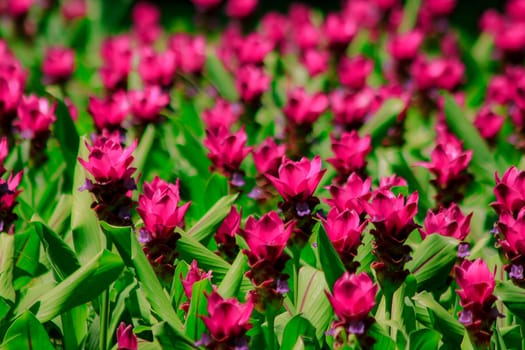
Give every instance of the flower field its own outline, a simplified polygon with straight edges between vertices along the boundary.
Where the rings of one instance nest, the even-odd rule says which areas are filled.
[[[488,9],[479,17],[476,36],[451,22],[459,0],[343,0],[337,10],[326,11],[297,1],[284,12],[273,11],[257,0],[190,0],[187,4],[122,0],[0,0],[0,349],[266,349],[525,349],[525,148],[525,0],[509,0],[499,9]]]

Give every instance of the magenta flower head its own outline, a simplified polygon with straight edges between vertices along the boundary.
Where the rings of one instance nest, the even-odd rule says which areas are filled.
[[[378,289],[378,287],[366,273],[352,274],[345,272],[335,283],[333,289],[333,294],[326,292],[329,301],[338,319],[332,326],[333,329],[343,326],[345,332],[353,334],[359,337],[364,335],[373,321],[369,314],[375,305],[375,300]]]
[[[302,125],[306,124],[309,125],[313,124],[328,107],[328,99],[326,95],[322,93],[317,93],[313,95],[309,95],[301,86],[289,92],[286,106],[284,107],[283,111],[289,122],[294,125]]]
[[[101,54],[104,64],[100,71],[102,81],[106,89],[110,91],[113,91],[127,88],[127,79],[132,67],[132,56],[131,41],[130,37],[123,35],[105,39],[101,47]]]
[[[270,86],[271,78],[266,74],[262,68],[250,65],[240,67],[237,72],[236,77],[235,84],[243,102],[250,104],[258,105],[262,94],[268,90]]]
[[[457,292],[460,298],[460,303],[463,308],[459,315],[459,321],[464,324],[477,346],[484,346],[488,347],[492,333],[491,326],[500,314],[494,305],[496,298],[493,294],[496,285],[495,281],[494,274],[490,272],[488,267],[482,259],[478,259],[474,261],[464,260],[461,265],[455,267],[456,282],[460,288]]]
[[[356,211],[347,209],[341,212],[336,208],[332,208],[328,214],[327,218],[322,220],[322,222],[328,237],[341,258],[348,272],[355,272],[360,263],[354,260],[358,247],[361,243],[361,236],[363,231],[367,224],[367,222],[361,222],[360,216]]]
[[[284,249],[288,243],[294,228],[294,222],[284,223],[277,213],[271,212],[257,220],[252,217],[248,218],[245,228],[241,230],[241,234],[245,239],[249,248],[250,249],[242,251],[247,255],[250,268],[247,276],[256,288],[252,295],[256,304],[257,309],[261,311],[265,310],[268,305],[275,307],[279,307],[284,293],[288,292],[287,282],[288,276],[283,273],[286,261],[290,258],[284,253]]]
[[[342,54],[348,45],[352,40],[358,31],[358,24],[353,17],[347,16],[341,13],[331,13],[327,15],[323,28],[324,35],[330,47],[334,50],[336,54]]]
[[[453,203],[449,208],[440,208],[436,213],[430,210],[428,211],[424,221],[424,228],[419,228],[419,232],[424,240],[429,234],[439,234],[444,236],[453,237],[460,241],[464,241],[470,230],[470,222],[473,214],[471,212],[469,215],[465,216],[457,204]]]
[[[329,62],[330,56],[328,52],[315,49],[309,49],[302,54],[300,58],[301,62],[308,72],[311,77],[314,77],[327,71],[329,67]]]
[[[437,58],[429,60],[418,59],[412,64],[411,71],[416,86],[419,90],[440,89],[451,91],[455,89],[462,83],[464,76],[465,68],[462,62],[456,58]]]
[[[129,104],[127,94],[123,91],[118,91],[105,98],[89,97],[88,112],[92,117],[95,125],[100,134],[103,130],[107,130],[111,132],[122,129],[122,124],[129,114]]]
[[[65,83],[71,76],[75,69],[75,53],[72,49],[60,47],[52,47],[47,49],[42,66],[42,70],[46,80],[52,83]]]
[[[76,19],[85,18],[87,11],[86,0],[67,0],[62,2],[61,13],[64,18],[68,21],[73,21]]]
[[[242,162],[251,151],[251,147],[246,147],[247,135],[244,128],[235,133],[231,133],[226,129],[222,127],[215,130],[206,130],[207,138],[203,141],[209,151],[208,156],[212,163],[212,168],[216,169],[224,175],[229,178],[232,185],[238,187],[244,186],[244,173],[240,168]]]
[[[209,316],[201,316],[204,323],[209,333],[209,337],[206,333],[196,345],[200,346],[202,345],[210,349],[223,349],[248,348],[248,340],[245,334],[252,326],[249,322],[254,306],[253,301],[249,298],[243,305],[236,298],[224,299],[215,289],[211,294],[207,296],[208,300],[207,312]]]
[[[237,255],[239,249],[234,236],[240,232],[240,227],[242,216],[242,210],[238,211],[236,207],[233,205],[230,211],[221,224],[217,230],[214,237],[218,247],[219,256],[220,255],[229,261],[233,261]]]
[[[133,204],[131,197],[131,190],[136,189],[136,183],[132,176],[136,169],[130,166],[133,160],[132,153],[137,145],[137,139],[129,148],[123,148],[120,142],[120,137],[118,133],[110,134],[106,132],[94,139],[92,145],[86,144],[89,154],[88,159],[86,160],[79,158],[80,163],[93,177],[95,181],[87,179],[85,184],[78,190],[89,190],[95,197],[95,201],[92,205],[100,220],[104,220],[111,224],[119,226],[127,226],[131,224],[131,208]]]
[[[354,90],[360,90],[366,85],[366,81],[368,77],[372,71],[374,67],[373,61],[364,57],[364,56],[359,55],[352,58],[344,57],[340,60],[338,67],[338,73],[339,79],[342,85]]]
[[[308,20],[306,22],[298,24],[293,29],[293,41],[300,50],[301,51],[305,51],[314,48],[318,46],[321,39],[321,34],[320,29]]]
[[[17,203],[16,199],[21,192],[18,188],[22,179],[23,172],[21,171],[16,174],[11,173],[7,180],[0,178],[0,232],[6,232],[12,234],[14,233],[14,223],[18,217],[13,211],[13,210]],[[3,172],[5,170],[2,163]]]
[[[191,0],[191,2],[195,5],[197,9],[203,12],[205,12],[215,8],[223,1],[221,0]]]
[[[400,34],[391,39],[388,43],[388,50],[394,59],[400,61],[410,61],[416,58],[424,38],[424,34],[417,29],[406,33]]]
[[[496,138],[503,125],[504,121],[504,117],[494,112],[490,106],[486,105],[481,108],[477,114],[475,119],[474,124],[479,131],[482,137],[489,142],[493,142]]]
[[[160,20],[161,14],[159,8],[151,3],[143,1],[138,1],[133,7],[132,12],[133,30],[137,36],[141,44],[148,45],[152,44],[160,35],[162,30],[160,26]]]
[[[138,350],[138,340],[136,336],[133,332],[133,327],[131,324],[126,326],[125,322],[121,322],[117,330],[117,350]]]
[[[31,7],[34,4],[35,0],[7,0],[5,5],[7,10],[8,14],[14,17],[22,17],[26,15],[29,11]]]
[[[344,132],[338,141],[333,135],[331,136],[332,144],[332,150],[335,157],[326,160],[333,165],[337,172],[339,183],[344,183],[351,174],[355,172],[362,176],[366,175],[366,158],[372,149],[371,144],[371,136],[360,137],[357,131],[354,130],[350,132]]]
[[[206,129],[213,130],[220,129],[221,127],[230,130],[233,125],[238,121],[242,113],[243,108],[239,103],[235,104],[221,98],[217,98],[215,105],[211,108],[206,110],[202,112],[202,118],[206,126]]]
[[[160,113],[169,103],[169,95],[158,86],[147,86],[142,90],[130,91],[128,94],[129,102],[131,113],[135,119],[139,124],[154,123],[160,120]]]
[[[334,120],[337,125],[348,131],[354,130],[362,126],[365,122],[380,106],[380,97],[377,92],[370,88],[365,88],[355,93],[346,93],[340,90],[337,90],[332,93],[330,97],[330,102],[334,115]]]
[[[500,215],[496,230],[499,245],[502,248],[509,263],[504,266],[504,269],[508,272],[510,277],[514,283],[520,286],[525,286],[524,270],[525,266],[525,207],[519,211],[517,218],[515,218],[508,212],[504,212]]]
[[[0,138],[0,177],[4,174],[6,170],[4,166],[5,159],[6,159],[9,153],[8,145],[8,141],[6,136],[4,136]]]
[[[515,218],[519,212],[525,205],[525,171],[519,170],[513,166],[506,170],[501,179],[496,172],[495,174],[496,180],[496,185],[494,189],[494,193],[496,197],[496,201],[490,204],[499,215],[505,212],[510,212]]]
[[[281,164],[284,154],[285,156],[286,149],[285,145],[276,145],[274,138],[267,138],[265,141],[253,150],[252,149],[252,154],[256,169],[261,175],[268,174],[275,176],[279,175],[278,174],[278,170]]]
[[[245,37],[242,41],[239,46],[238,51],[238,59],[241,65],[253,64],[256,65],[262,65],[265,58],[273,49],[273,43],[262,35],[258,33],[252,33]]]
[[[456,0],[425,0],[424,2],[424,6],[435,16],[446,16],[452,13],[456,5]]]
[[[8,130],[10,131],[12,119],[16,118],[16,110],[21,99],[23,95],[24,86],[19,80],[15,79],[6,79],[0,76],[0,112],[2,115],[2,124],[8,125]]]
[[[176,69],[176,59],[175,55],[172,51],[168,50],[162,53],[157,53],[149,48],[144,48],[142,52],[138,70],[140,76],[145,85],[156,85],[164,87],[168,87],[172,85]]]
[[[327,199],[324,201],[331,206],[336,208],[341,212],[347,209],[356,211],[362,218],[365,213],[365,207],[364,203],[367,203],[372,194],[371,190],[371,178],[362,179],[357,173],[352,173],[348,178],[346,182],[341,186],[332,185],[328,188],[332,197],[331,199]]]
[[[198,262],[194,259],[191,264],[187,274],[183,280],[181,273],[181,281],[185,294],[188,299],[191,299],[192,295],[192,288],[195,283],[207,279],[211,280],[212,274],[212,270],[206,272],[198,267]]]
[[[201,73],[206,61],[206,40],[204,36],[193,36],[183,33],[179,33],[174,35],[169,39],[168,44],[170,50],[175,53],[176,57],[177,68],[184,73],[189,74],[197,74]]]
[[[20,132],[22,137],[32,139],[38,138],[47,135],[46,140],[50,133],[50,127],[56,120],[55,112],[56,104],[52,104],[45,98],[40,98],[35,95],[31,95],[27,96],[23,96],[18,106],[17,112],[19,118],[15,120],[14,125]]]
[[[242,19],[252,14],[257,6],[259,0],[228,0],[226,6],[226,13],[229,17],[237,19]]]

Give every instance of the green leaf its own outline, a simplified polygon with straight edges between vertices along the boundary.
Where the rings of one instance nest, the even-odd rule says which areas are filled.
[[[247,269],[247,259],[245,255],[241,252],[239,252],[236,258],[233,262],[230,268],[222,280],[218,288],[218,292],[221,296],[225,298],[229,298],[234,297],[237,293],[243,280],[245,273]]]
[[[399,28],[399,32],[402,33],[412,30],[416,24],[420,6],[421,4],[421,0],[407,0],[403,8],[403,18]]]
[[[135,158],[133,164],[137,169],[137,173],[143,173],[145,169],[144,169],[147,159],[151,155],[151,151],[153,144],[155,140],[156,132],[154,124],[149,124],[146,128],[140,139],[140,141],[136,149],[133,153]]]
[[[191,350],[196,349],[194,345],[186,339],[181,338],[181,336],[173,331],[172,327],[166,322],[159,322],[152,327],[153,334],[160,344],[162,349],[187,350]]]
[[[40,242],[38,237],[35,233],[33,228],[29,227],[26,231],[15,234],[15,267],[22,270],[32,276],[36,275],[39,266],[40,246]]]
[[[36,348],[40,350],[53,350],[54,348],[44,327],[31,312],[25,311],[21,316],[17,318],[7,331],[4,338],[4,342],[0,345],[0,349],[5,350],[9,350],[32,349]]]
[[[407,269],[415,276],[419,290],[425,289],[432,290],[437,290],[439,288],[445,288],[449,285],[446,281],[455,262],[457,257],[457,247],[459,243],[457,239],[436,234],[431,234],[416,247],[411,261],[406,264]]]
[[[384,328],[376,322],[371,327],[368,333],[376,341],[373,346],[373,349],[382,350],[396,350],[396,345],[393,339],[392,340]]]
[[[67,185],[64,190],[68,193],[76,189],[72,188],[73,184],[73,174],[77,160],[76,158],[78,153],[80,138],[74,123],[70,115],[69,110],[63,101],[58,100],[56,112],[57,119],[54,126],[54,134],[58,141],[66,163],[67,165],[65,173],[67,177]]]
[[[494,293],[505,305],[512,313],[522,319],[525,319],[525,304],[523,301],[525,297],[525,289],[516,286],[510,281],[498,281],[495,289]]]
[[[205,325],[200,316],[207,314],[207,308],[208,302],[205,293],[210,294],[212,291],[212,286],[209,279],[204,279],[193,284],[192,289],[192,295],[185,325],[186,335],[191,339],[195,341],[199,340],[206,329]]]
[[[389,128],[393,126],[403,109],[405,104],[402,100],[396,98],[392,98],[385,101],[378,111],[375,114],[360,130],[360,135],[370,135],[372,139],[372,143],[373,147],[380,145],[383,140],[387,135]]]
[[[306,349],[320,349],[319,344],[316,337],[316,330],[308,320],[299,315],[297,315],[290,319],[287,323],[283,332],[282,341],[280,349],[283,350],[293,350],[298,340],[302,339]]]
[[[217,227],[224,219],[227,216],[231,209],[231,207],[237,198],[238,194],[236,194],[223,197],[217,201],[213,207],[196,223],[188,230],[187,234],[197,241],[202,241],[206,239],[210,234],[214,233]]]
[[[320,225],[318,232],[318,248],[319,258],[326,282],[332,292],[335,283],[344,273],[346,271],[344,265],[332,244],[327,235],[325,231],[324,226]]]
[[[213,84],[216,88],[221,96],[228,100],[233,101],[237,101],[239,98],[235,84],[232,75],[226,71],[221,61],[215,55],[211,54],[207,56],[206,65],[206,70],[208,77]]]
[[[428,329],[421,329],[410,333],[409,338],[409,348],[412,349],[417,350],[438,349],[441,338],[441,334],[434,330]]]
[[[62,329],[64,337],[64,349],[80,349],[86,340],[88,332],[87,326],[88,318],[88,304],[82,304],[62,314],[61,318],[62,322]]]
[[[15,240],[14,236],[4,233],[0,233],[0,297],[13,303],[14,303],[15,299],[15,291],[13,285],[13,272],[14,262]]]
[[[101,292],[108,288],[110,284],[116,280],[120,274],[124,266],[120,257],[106,250],[103,250],[89,262],[76,271],[53,288],[37,299],[29,309],[36,309],[36,317],[42,322],[49,321],[58,315],[75,307],[90,301],[97,297]]]
[[[75,271],[80,268],[80,264],[75,254],[67,244],[52,230],[42,222],[40,222],[41,219],[37,219],[38,221],[33,221],[32,224],[41,240],[50,263],[53,269],[58,275],[60,280],[64,279]]]

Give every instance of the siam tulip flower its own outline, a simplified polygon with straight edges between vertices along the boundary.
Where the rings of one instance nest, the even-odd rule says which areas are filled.
[[[456,58],[435,58],[430,60],[426,60],[421,58],[415,60],[411,68],[411,75],[413,76],[415,85],[419,90],[423,91],[431,89],[444,89],[450,91],[452,91],[460,85],[464,76],[465,68],[462,62]]]
[[[368,0],[354,0],[350,1],[346,1],[344,5],[342,15],[348,17],[353,18],[356,23],[358,28],[364,27],[369,29],[373,29],[378,27],[381,20],[381,13],[372,1]]]
[[[355,272],[360,263],[354,260],[358,247],[361,243],[361,235],[368,222],[366,221],[362,222],[358,213],[354,210],[345,209],[344,211],[340,211],[336,208],[332,208],[329,212],[327,218],[322,220],[322,222],[328,237],[341,258],[348,272]]]
[[[419,228],[419,232],[424,240],[429,234],[439,234],[445,236],[456,238],[460,241],[464,241],[470,230],[470,222],[473,214],[471,212],[469,215],[465,216],[457,204],[453,203],[450,207],[446,208],[442,207],[436,212],[430,210],[428,211],[424,221],[424,228]]]
[[[23,173],[22,171],[15,174],[11,173],[7,180],[0,178],[0,232],[6,232],[10,234],[14,234],[14,223],[18,217],[13,211],[13,210],[17,203],[16,199],[21,192],[18,188],[21,182]],[[2,163],[2,171],[5,172],[5,170]]]
[[[283,157],[285,154],[286,149],[285,145],[276,145],[274,138],[267,138],[265,141],[253,150],[252,149],[252,154],[256,169],[261,175],[268,174],[275,176],[279,175],[278,174],[278,170],[282,162]]]
[[[287,282],[288,276],[282,273],[289,256],[283,252],[292,234],[294,227],[293,221],[285,225],[276,212],[270,212],[257,220],[252,217],[248,218],[244,230],[241,230],[241,234],[245,239],[249,249],[242,252],[247,255],[250,268],[247,276],[252,282],[256,289],[252,295],[256,304],[257,309],[262,312],[269,306],[279,308],[283,298],[282,295],[287,292]]]
[[[357,131],[354,130],[350,132],[344,132],[338,141],[332,134],[331,138],[332,144],[331,146],[335,157],[327,159],[328,162],[332,164],[338,173],[338,183],[344,183],[351,174],[355,172],[362,176],[366,175],[366,158],[372,149],[371,144],[371,136],[360,137]]]
[[[26,16],[30,9],[33,5],[35,1],[36,0],[7,0],[7,7],[6,5],[7,12],[10,16],[17,17],[21,17]]]
[[[505,5],[505,14],[513,21],[519,22],[520,21],[525,21],[525,1],[521,0],[509,0]]]
[[[292,90],[288,95],[287,103],[283,110],[283,111],[289,122],[293,125],[292,129],[300,125],[312,125],[328,107],[328,98],[322,93],[317,93],[313,95],[308,95],[304,88],[300,87]]]
[[[491,142],[495,140],[503,125],[504,121],[504,117],[494,112],[490,106],[486,105],[481,108],[475,118],[474,124],[479,131],[482,137],[488,141]]]
[[[258,4],[258,0],[227,0],[226,7],[226,13],[228,17],[238,19],[243,19],[247,17],[253,13]]]
[[[346,16],[341,13],[329,13],[323,25],[323,33],[330,47],[338,54],[343,54],[345,49],[352,40],[358,31],[358,24],[353,17]]]
[[[333,294],[326,292],[329,301],[339,321],[333,323],[332,330],[342,326],[345,333],[357,335],[358,339],[367,342],[364,338],[366,333],[371,325],[374,321],[369,315],[375,305],[375,300],[378,289],[378,287],[367,274],[363,272],[359,274],[345,272],[335,283],[333,289]]]
[[[438,143],[432,152],[431,157],[431,162],[419,162],[414,164],[427,168],[436,178],[431,181],[438,191],[436,198],[438,202],[446,206],[463,198],[462,187],[468,183],[471,179],[471,175],[467,173],[467,168],[472,158],[473,150],[464,151],[461,142],[454,136],[450,135],[444,139],[438,139]]]
[[[500,314],[494,304],[496,298],[493,294],[496,285],[493,273],[490,272],[488,267],[482,259],[478,259],[474,261],[464,260],[461,265],[455,267],[456,282],[460,288],[457,292],[460,298],[460,303],[463,308],[459,315],[459,321],[464,324],[469,334],[477,346],[484,347],[488,347],[492,333],[491,328],[494,322]]]
[[[232,103],[228,101],[221,98],[217,98],[215,105],[211,108],[206,110],[202,112],[202,118],[206,126],[206,129],[213,130],[224,128],[230,130],[233,125],[238,121],[242,113],[242,106],[237,103]]]
[[[366,81],[371,72],[373,71],[374,65],[373,61],[362,56],[359,55],[352,58],[342,57],[338,66],[338,74],[341,84],[351,89],[358,90],[362,89],[366,85]]]
[[[373,0],[374,4],[382,10],[385,11],[391,10],[394,6],[398,5],[399,1],[397,0]]]
[[[514,54],[517,58],[510,60],[519,62],[519,59],[523,59],[523,52],[522,52],[525,47],[525,22],[516,22],[508,24],[502,29],[498,32],[495,38],[495,44],[497,48],[504,52],[505,56],[511,56],[511,58]]]
[[[12,121],[17,117],[16,111],[23,94],[24,86],[18,80],[12,79],[7,79],[0,77],[0,118],[4,135],[11,135]]]
[[[25,84],[27,79],[28,73],[22,66],[19,60],[18,60],[13,56],[7,52],[0,62],[0,78],[8,80],[15,80],[19,82],[19,84],[25,87]]]
[[[78,119],[78,113],[79,115],[78,109],[71,99],[69,97],[65,97],[64,100],[64,102],[67,108],[71,118],[73,121],[77,121]]]
[[[388,43],[387,47],[388,51],[392,56],[395,60],[402,61],[410,61],[416,58],[419,52],[422,42],[423,44],[424,34],[420,31],[414,28],[414,30],[398,35],[392,38]]]
[[[150,123],[156,123],[160,118],[160,113],[169,103],[169,95],[157,86],[147,86],[143,90],[131,91],[128,94],[130,109],[131,113],[139,124]]]
[[[429,10],[434,16],[446,16],[450,15],[453,11],[456,5],[456,0],[425,0],[424,3],[425,8]]]
[[[168,50],[162,53],[155,53],[151,48],[145,48],[142,52],[138,70],[140,76],[145,85],[149,86],[152,85],[157,85],[163,87],[168,87],[173,84],[176,68],[176,59],[175,55],[172,51]]]
[[[332,93],[330,97],[330,104],[334,114],[335,123],[347,131],[357,129],[362,126],[365,122],[380,106],[380,98],[377,92],[369,88],[365,88],[357,93],[346,93],[340,90],[337,90]]]
[[[295,26],[306,23],[311,22],[313,15],[313,9],[309,5],[302,3],[291,3],[288,14],[292,25]]]
[[[207,349],[231,349],[236,348],[243,349],[248,347],[248,341],[246,333],[252,327],[249,322],[254,306],[253,302],[250,298],[243,305],[236,298],[224,299],[215,289],[208,297],[208,304],[207,309],[209,316],[201,316],[210,336],[204,334],[196,346],[204,345]]]
[[[14,122],[14,126],[20,131],[22,137],[27,138],[34,139],[46,136],[46,141],[50,133],[50,127],[56,120],[55,112],[56,104],[51,104],[46,98],[39,98],[36,94],[22,97],[17,109],[18,119]]]
[[[510,102],[514,98],[513,94],[514,90],[513,86],[513,82],[504,75],[496,75],[491,78],[488,85],[486,96],[487,102],[491,103],[495,103],[504,105]]]
[[[98,98],[91,96],[89,99],[88,108],[88,112],[92,117],[95,125],[99,133],[106,129],[111,132],[122,129],[122,124],[128,115],[130,108],[127,95],[124,91],[118,91],[105,98]]]
[[[330,56],[328,52],[315,49],[309,49],[304,52],[301,56],[300,60],[301,62],[307,70],[310,76],[314,77],[327,71],[329,67],[329,62]]]
[[[297,25],[293,27],[293,41],[298,48],[302,51],[304,51],[315,48],[318,46],[321,39],[321,33],[319,28],[309,21]]]
[[[142,44],[149,45],[153,43],[160,35],[162,31],[160,24],[161,13],[158,7],[148,2],[140,1],[133,6],[132,12],[133,30],[137,35],[139,40]]]
[[[198,10],[205,12],[215,8],[223,1],[221,0],[191,0],[191,2],[195,5]]]
[[[484,11],[480,19],[479,23],[479,27],[482,31],[490,34],[494,36],[501,30],[503,29],[505,24],[505,20],[503,16],[499,12],[494,9],[489,9]]]
[[[220,42],[216,52],[217,52],[217,55],[223,64],[226,69],[232,72],[236,71],[238,68],[237,63],[237,59],[238,49],[242,44],[244,38],[239,26],[231,24],[221,33]]]
[[[131,224],[131,208],[133,204],[131,197],[131,191],[136,189],[136,184],[132,176],[136,169],[130,166],[133,160],[132,153],[137,145],[137,139],[129,148],[123,148],[120,142],[120,137],[118,133],[114,133],[104,132],[103,134],[95,138],[90,146],[86,141],[86,146],[89,152],[88,160],[78,158],[80,163],[93,177],[95,181],[87,179],[85,184],[79,190],[88,190],[95,196],[95,200],[92,205],[100,220],[104,220],[110,224],[120,226],[127,226]]]
[[[523,272],[525,265],[525,207],[519,211],[517,218],[515,218],[508,212],[501,213],[497,227],[497,233],[498,243],[504,252],[508,262],[503,268],[509,273],[509,276],[515,284],[523,287],[525,284],[525,280]]]
[[[0,176],[2,176],[6,171],[5,167],[4,166],[5,159],[6,159],[9,153],[8,144],[8,140],[6,136],[4,136],[0,138]]]
[[[131,324],[126,326],[125,322],[121,322],[117,330],[117,335],[116,333],[117,341],[117,350],[138,350],[138,341],[136,336],[133,332],[133,327]]]
[[[376,271],[379,283],[386,289],[387,285],[396,289],[404,280],[408,273],[404,268],[405,262],[409,260],[411,248],[405,244],[406,240],[411,232],[418,226],[413,219],[418,211],[418,193],[414,192],[406,198],[401,193],[397,196],[390,190],[383,190],[375,193],[370,203],[365,203],[366,210],[374,227],[370,232],[374,237],[373,248],[373,252],[377,259],[372,266]]]
[[[186,74],[199,74],[202,72],[206,59],[206,40],[204,36],[195,36],[193,37],[184,33],[178,33],[171,37],[168,42],[169,49],[176,55],[176,67]]]
[[[214,237],[218,247],[218,253],[222,256],[229,261],[233,261],[237,255],[239,248],[237,244],[235,239],[235,235],[240,232],[240,227],[242,216],[242,211],[237,211],[236,207],[232,206],[230,211],[221,224],[218,228]]]
[[[289,23],[288,18],[284,15],[277,12],[267,12],[262,18],[260,22],[260,33],[268,40],[272,43],[272,47],[279,48],[283,49],[282,45],[285,45],[286,36],[289,29]]]
[[[248,66],[243,66],[237,71],[235,83],[237,90],[239,93],[243,102],[249,104],[253,104],[258,105],[261,95],[268,90],[270,86],[271,78],[265,73],[263,69],[252,65],[246,65]]]
[[[122,35],[105,39],[101,47],[101,56],[104,63],[103,67],[100,70],[102,81],[106,89],[110,91],[113,91],[127,88],[127,81],[132,65],[132,59],[131,40],[128,36]]]
[[[42,70],[46,80],[52,83],[63,83],[69,80],[75,69],[75,52],[71,49],[60,47],[52,47],[47,49],[42,66]]]
[[[355,211],[363,218],[365,210],[365,203],[368,201],[372,194],[371,190],[371,178],[362,179],[358,174],[352,173],[348,178],[345,184],[341,186],[332,185],[328,188],[333,199],[325,199],[325,202],[331,206],[336,208],[341,212],[348,210],[346,209]]]
[[[68,21],[72,21],[86,17],[87,11],[86,0],[67,0],[62,2],[61,13],[64,18]]]
[[[199,281],[207,279],[211,281],[212,275],[212,270],[206,272],[198,267],[196,259],[195,258],[192,262],[185,278],[183,279],[181,273],[180,277],[184,292],[189,301],[193,297],[192,296],[192,289],[194,284]],[[188,302],[182,303],[181,307],[187,314],[190,304],[188,300]]]
[[[512,166],[506,170],[501,179],[496,172],[495,176],[496,180],[496,185],[494,189],[494,193],[497,201],[490,204],[496,212],[500,215],[505,212],[510,213],[513,217],[517,217],[518,214],[525,205],[525,171],[518,170],[516,167]]]
[[[231,133],[226,129],[222,127],[215,130],[206,130],[207,137],[204,141],[204,145],[209,149],[208,157],[212,163],[212,168],[216,169],[228,178],[233,186],[240,187],[244,186],[244,174],[240,167],[242,162],[251,151],[251,147],[246,147],[247,135],[244,128],[235,133]]]
[[[242,41],[238,49],[238,59],[241,65],[246,65],[250,64],[257,65],[262,65],[265,58],[273,49],[273,45],[271,41],[267,40],[265,37],[258,33],[252,33],[245,37]]]

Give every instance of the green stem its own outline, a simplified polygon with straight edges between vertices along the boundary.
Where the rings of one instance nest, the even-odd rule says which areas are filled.
[[[299,306],[298,304],[299,284],[298,278],[299,274],[300,262],[300,249],[296,247],[293,247],[292,251],[293,255],[293,268],[294,290],[294,303],[296,307],[297,311]]]
[[[99,349],[106,350],[108,346],[108,330],[109,326],[110,306],[110,299],[109,301],[110,293],[109,288],[103,292],[102,297],[102,301],[100,307],[100,312],[99,316],[100,320],[100,332],[99,345]],[[112,243],[108,236],[107,241],[107,250],[111,251],[112,247]]]
[[[266,311],[266,315],[268,330],[267,335],[268,337],[267,342],[268,350],[274,350],[275,348],[275,328],[274,324],[275,318],[275,313],[271,306],[268,306],[267,310]]]
[[[386,290],[385,288],[384,292],[385,304],[385,317],[388,321],[392,322],[393,301],[393,292],[390,290]],[[390,332],[390,336],[395,342],[395,330],[393,326],[390,323],[388,327]]]

